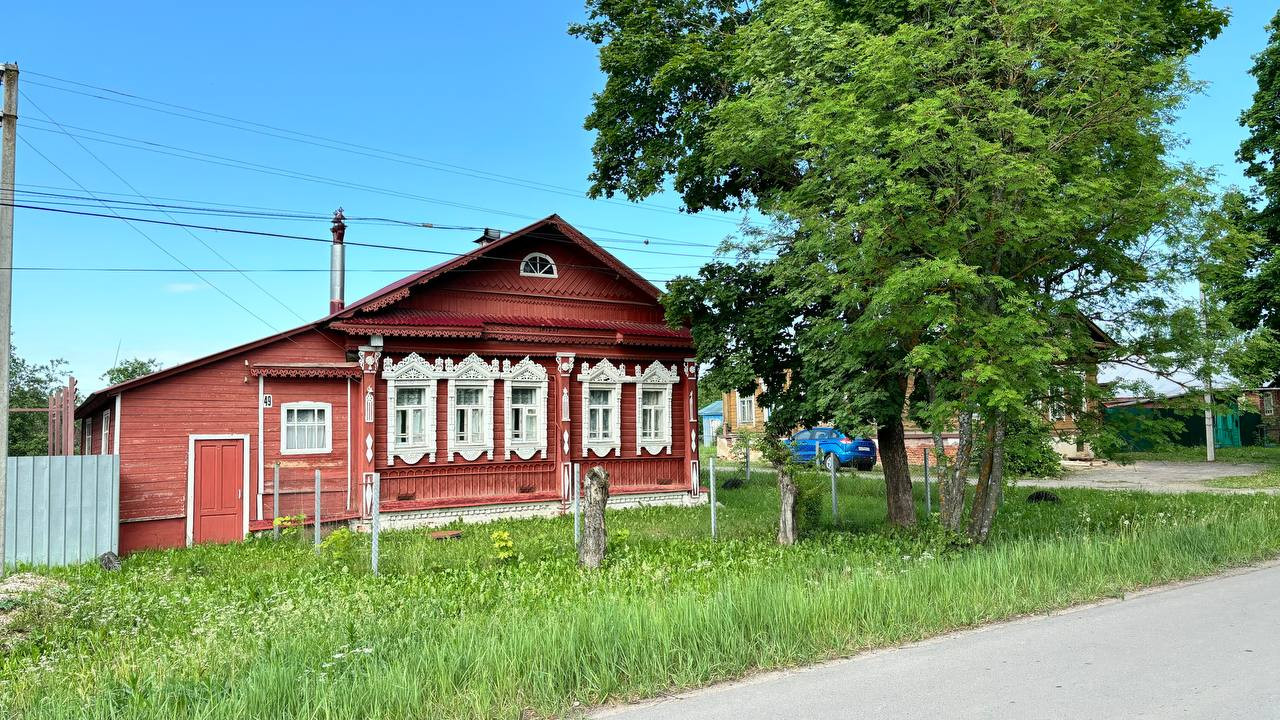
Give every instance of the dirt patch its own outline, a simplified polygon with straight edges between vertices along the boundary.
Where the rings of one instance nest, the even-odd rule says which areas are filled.
[[[36,602],[49,601],[49,595],[67,587],[62,581],[27,572],[14,574],[0,579],[0,648],[11,642],[14,636],[23,632],[22,628],[11,625],[13,618]]]
[[[1269,465],[1229,463],[1141,461],[1126,465],[1109,464],[1081,469],[1070,469],[1062,478],[1019,481],[1024,484],[1046,487],[1070,487],[1118,490],[1138,490],[1167,493],[1204,492],[1231,493],[1260,491],[1209,487],[1204,481],[1221,478],[1256,475],[1269,469]]]

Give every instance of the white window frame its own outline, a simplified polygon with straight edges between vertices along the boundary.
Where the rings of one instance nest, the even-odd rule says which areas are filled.
[[[425,457],[434,464],[437,447],[436,431],[437,381],[443,375],[444,361],[438,357],[433,364],[416,353],[410,353],[397,364],[389,357],[384,360],[383,378],[387,384],[387,462],[392,465],[397,457],[412,465],[418,463]],[[397,391],[401,389],[425,389],[425,409],[424,416],[425,436],[421,442],[396,443]]]
[[[525,256],[521,261],[519,268],[519,275],[527,277],[550,278],[558,278],[558,269],[554,260],[549,256],[544,253],[538,252],[533,252]],[[525,264],[534,259],[541,259],[546,261],[550,269],[550,273],[545,273],[527,272],[525,269]]]
[[[504,459],[509,460],[513,453],[522,460],[529,460],[539,453],[544,460],[547,455],[547,434],[548,376],[546,368],[526,357],[512,367],[509,361],[503,361],[504,395]],[[517,389],[533,389],[534,395],[535,421],[532,426],[533,435],[520,441],[514,440],[511,420],[512,408],[512,392]]]
[[[599,457],[605,457],[612,453],[616,456],[621,455],[621,405],[622,383],[629,381],[623,369],[615,366],[607,359],[603,359],[594,366],[584,361],[577,379],[582,385],[581,410],[581,433],[583,458],[593,454]],[[606,390],[611,392],[610,409],[610,438],[590,440],[590,394],[592,390]]]
[[[92,427],[92,416],[85,416],[82,437],[82,444],[81,455],[92,455],[92,449],[93,434]]]
[[[279,404],[280,426],[280,455],[317,455],[330,454],[332,450],[332,432],[333,420],[331,403],[307,401],[298,401]],[[323,438],[325,443],[322,448],[287,448],[288,415],[290,410],[305,410],[324,410]]]
[[[108,445],[110,438],[110,431],[111,409],[105,409],[102,413],[102,427],[100,432],[101,436],[101,443],[100,454],[104,455],[109,454],[108,449]]]
[[[396,448],[405,451],[426,446],[428,437],[434,430],[429,428],[428,416],[433,416],[435,399],[430,387],[424,384],[420,385],[397,383],[395,390],[390,399],[389,415],[391,420],[389,429],[392,445]],[[414,440],[412,428],[412,414],[416,411],[422,414],[422,437]],[[420,403],[409,403],[401,404],[400,399],[401,392],[422,392],[422,399]],[[400,416],[403,411],[406,415],[407,438],[402,440],[400,436]]]
[[[473,352],[456,365],[450,358],[444,361],[444,374],[448,377],[447,458],[452,463],[457,455],[468,461],[475,461],[483,455],[492,461],[494,448],[493,417],[493,392],[495,379],[501,376],[497,359],[487,363]],[[456,393],[458,389],[481,389],[481,402],[482,416],[480,440],[476,442],[460,442],[456,440]]]
[[[755,394],[743,396],[740,392],[737,397],[736,406],[736,427],[742,427],[753,426],[755,423]],[[746,403],[748,408],[748,412],[743,413],[744,403]],[[746,422],[743,421],[744,414],[748,418]]]
[[[634,380],[636,384],[635,404],[636,414],[635,430],[636,436],[636,454],[641,455],[645,452],[651,454],[670,453],[672,445],[673,405],[673,387],[680,381],[677,365],[666,369],[659,361],[654,361],[644,371],[637,364]],[[643,432],[643,419],[644,411],[643,398],[646,391],[661,393],[661,405],[663,417],[655,437],[645,438]]]
[[[1263,415],[1268,416],[1275,416],[1275,395],[1271,392],[1262,392],[1262,403]]]

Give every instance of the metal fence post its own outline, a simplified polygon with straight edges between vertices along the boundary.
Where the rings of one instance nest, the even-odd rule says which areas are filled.
[[[837,472],[836,465],[833,461],[830,466],[831,502],[833,524],[838,524],[838,518],[837,479]]]
[[[931,516],[931,493],[929,469],[929,451],[926,449],[923,454],[924,475],[925,507],[926,517]]]
[[[750,439],[749,436],[744,440],[745,444],[744,464],[745,462],[745,483],[749,484],[750,480],[751,472],[750,445]]]
[[[278,540],[280,537],[280,528],[278,523],[279,513],[279,503],[280,499],[279,492],[280,470],[280,462],[274,463],[273,480],[273,512],[272,516],[273,522],[273,539]]]
[[[815,439],[814,441],[815,461],[815,469],[821,469],[821,460],[822,452],[821,454],[820,444],[819,440]]]
[[[380,521],[380,473],[373,473],[372,529],[371,546],[371,570],[373,575],[377,576],[379,572],[379,543]]]
[[[711,536],[714,541],[717,537],[717,516],[716,483],[715,457],[714,455],[709,458],[710,465],[709,470],[709,500],[711,511]]]
[[[573,463],[573,482],[572,499],[574,542],[575,548],[578,548],[580,544],[581,521],[580,508],[580,463]]]
[[[313,540],[317,552],[319,552],[320,546],[321,514],[321,470],[315,469],[314,511]]]

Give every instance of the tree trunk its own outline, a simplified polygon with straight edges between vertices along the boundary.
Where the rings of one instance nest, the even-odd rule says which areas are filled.
[[[969,536],[975,542],[984,543],[988,538],[1002,495],[1005,430],[1005,421],[1003,413],[997,413],[990,423],[988,438],[990,446],[984,458],[983,474],[986,478],[985,489],[980,499],[976,496],[969,526]]]
[[[601,466],[594,466],[587,474],[584,485],[583,531],[579,548],[579,563],[587,568],[599,568],[604,561],[606,549],[605,509],[609,494],[609,475]]]
[[[878,441],[886,487],[887,510],[889,522],[902,527],[910,527],[916,524],[916,515],[909,467],[906,451],[903,424],[901,418],[897,417],[878,427]]]
[[[788,469],[785,464],[775,464],[775,469],[778,482],[780,497],[780,513],[778,539],[779,544],[786,545],[795,544],[797,535],[795,507],[796,497],[796,485]]]
[[[968,468],[971,460],[973,447],[973,430],[972,415],[966,411],[961,414],[958,425],[959,435],[959,442],[954,463],[942,477],[940,505],[940,520],[945,528],[959,532],[963,521]]]

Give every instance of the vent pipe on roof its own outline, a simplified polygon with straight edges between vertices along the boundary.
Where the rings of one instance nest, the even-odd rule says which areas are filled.
[[[474,242],[479,245],[483,246],[493,242],[501,238],[501,230],[492,228],[485,228],[481,237],[477,238]]]
[[[331,229],[332,236],[331,257],[331,296],[329,310],[331,315],[345,308],[344,293],[345,257],[344,237],[346,228],[342,209],[340,206],[334,213]]]

